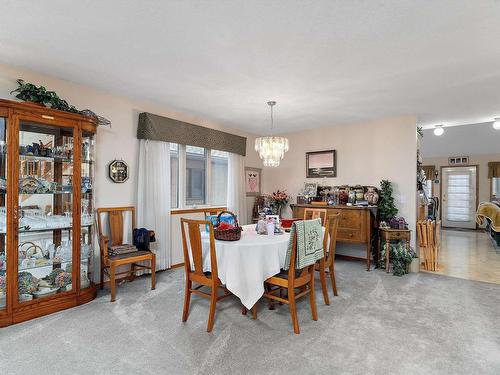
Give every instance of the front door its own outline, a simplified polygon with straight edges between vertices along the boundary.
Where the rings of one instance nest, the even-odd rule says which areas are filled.
[[[472,229],[476,229],[475,214],[477,207],[477,177],[477,166],[465,166],[463,167],[448,167],[442,168],[442,218],[443,226],[447,227]]]

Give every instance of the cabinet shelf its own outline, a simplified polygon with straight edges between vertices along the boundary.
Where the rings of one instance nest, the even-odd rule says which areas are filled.
[[[72,189],[71,191],[64,191],[52,192],[40,193],[34,192],[36,193],[27,193],[19,192],[20,197],[22,195],[58,195],[67,194],[71,194],[73,193]],[[6,193],[1,193],[4,194]]]
[[[32,155],[20,154],[19,157],[20,160],[28,160],[37,161],[54,162],[73,163],[73,159],[72,158],[52,157],[48,157]]]
[[[20,264],[18,267],[18,272],[28,272],[31,270],[37,270],[49,267],[54,267],[54,265],[61,266],[57,268],[64,268],[65,265],[72,263],[73,260],[66,260],[59,262],[55,263],[54,264],[52,260],[48,259],[46,264],[37,265],[29,267],[22,267]],[[81,258],[80,263],[84,263],[89,261],[89,258]]]

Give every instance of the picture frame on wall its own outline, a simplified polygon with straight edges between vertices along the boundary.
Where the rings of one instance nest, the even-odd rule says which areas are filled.
[[[336,150],[327,150],[323,151],[306,152],[306,177],[309,178],[336,177],[337,177],[337,154]]]
[[[257,196],[261,195],[261,175],[262,169],[260,168],[245,167],[245,189],[247,197]]]
[[[303,195],[305,196],[312,197],[316,196],[317,193],[318,183],[305,182],[304,185]]]

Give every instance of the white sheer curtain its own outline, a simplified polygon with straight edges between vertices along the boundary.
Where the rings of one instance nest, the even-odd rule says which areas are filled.
[[[163,270],[171,267],[170,222],[171,197],[170,188],[170,144],[166,142],[147,140],[141,139],[139,151],[138,184],[138,189],[137,226],[147,228],[155,231],[156,237],[156,242],[151,245],[151,249],[156,253],[156,266],[157,270]]]
[[[245,187],[244,157],[238,154],[230,153],[228,163],[228,178],[227,201],[227,208],[235,214],[238,218],[240,225],[246,224],[247,218],[246,206]]]

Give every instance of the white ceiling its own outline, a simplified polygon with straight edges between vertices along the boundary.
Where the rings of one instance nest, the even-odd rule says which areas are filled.
[[[0,62],[26,68],[133,97],[160,102],[175,110],[185,112],[255,133],[266,133],[269,128],[267,99],[278,100],[275,119],[278,131],[290,131],[342,123],[349,123],[389,116],[417,114],[423,126],[438,123],[469,123],[487,121],[500,114],[500,2],[493,0],[450,0],[428,1],[400,0],[347,1],[257,0],[208,1],[66,0],[1,0],[0,42]]]
[[[461,126],[445,127],[443,136],[435,136],[432,129],[424,130],[424,136],[421,143],[421,152],[423,157],[458,156],[484,155],[487,154],[500,154],[500,130],[495,130],[492,126],[492,122],[488,122]]]

